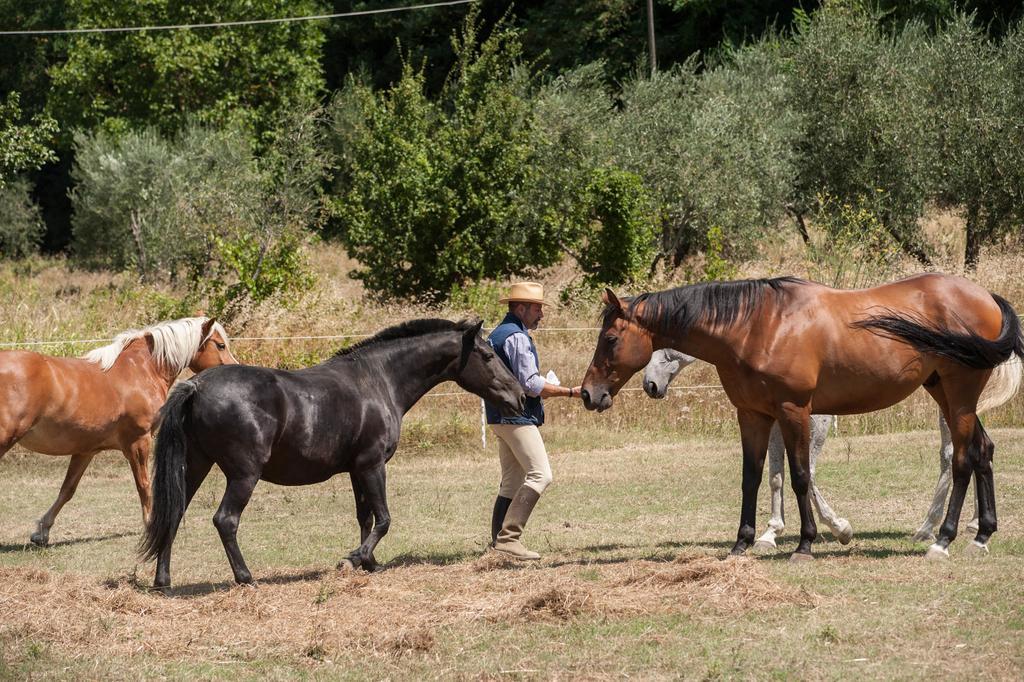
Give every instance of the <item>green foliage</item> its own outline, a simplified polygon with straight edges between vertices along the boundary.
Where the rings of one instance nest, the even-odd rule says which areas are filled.
[[[838,288],[860,288],[878,284],[891,278],[898,263],[901,252],[900,245],[883,225],[876,211],[878,200],[860,196],[852,204],[827,194],[817,196],[815,212],[817,230],[808,246],[811,279]]]
[[[214,269],[217,273],[205,282],[210,295],[210,305],[213,313],[220,317],[232,317],[237,307],[246,302],[258,303],[279,295],[299,292],[312,286],[313,278],[306,265],[302,255],[303,242],[298,234],[288,233],[277,239],[260,239],[259,235],[243,233],[229,242],[219,237],[214,238],[215,252]]]
[[[1020,25],[998,46],[991,43],[969,17],[960,15],[929,45],[924,57],[929,85],[929,106],[934,125],[931,143],[938,159],[933,169],[933,191],[943,203],[964,206],[967,222],[966,264],[970,267],[976,264],[981,246],[998,240],[1024,219],[1024,103],[1024,32]]]
[[[321,209],[319,186],[325,165],[315,113],[278,122],[279,138],[262,158],[256,157],[247,131],[235,127],[219,130],[193,124],[174,139],[165,139],[152,129],[115,136],[108,133],[79,137],[77,149],[74,232],[76,258],[86,267],[136,270],[142,279],[173,279],[184,274],[193,283],[196,294],[208,296],[213,312],[232,317],[248,304],[299,291],[309,286],[309,276],[301,252],[311,228],[317,228]]]
[[[580,265],[587,274],[586,279],[595,284],[619,285],[639,281],[647,275],[655,251],[657,234],[649,198],[642,181],[637,175],[616,169],[598,169],[588,189],[596,228],[587,237],[579,257]]]
[[[323,85],[319,62],[323,33],[321,22],[291,22],[279,24],[220,29],[73,35],[67,43],[67,59],[51,68],[52,88],[48,105],[65,130],[102,128],[115,133],[152,126],[167,136],[174,133],[194,120],[221,125],[238,121],[261,133],[271,130],[280,111],[309,108]],[[112,3],[107,0],[69,0],[66,11],[68,24],[78,27],[160,25],[195,23],[316,14],[321,7],[315,0],[282,3],[277,0],[207,0],[185,3],[157,0]]]
[[[0,188],[0,259],[22,258],[36,252],[44,230],[39,209],[30,199],[28,182],[20,177]]]
[[[706,241],[707,245],[704,255],[704,264],[703,281],[718,281],[734,279],[737,275],[738,271],[737,267],[725,257],[725,239],[721,228],[714,226],[708,230]]]
[[[919,56],[928,42],[922,28],[912,25],[894,35],[882,32],[877,18],[864,11],[858,2],[829,2],[796,37],[792,57],[792,105],[800,117],[796,142],[801,161],[793,199],[798,213],[810,211],[818,194],[827,193],[846,203],[857,203],[860,197],[870,197],[879,218],[905,252],[926,264],[931,260],[916,223],[928,195],[928,177],[936,161],[929,144],[929,127],[932,123],[925,96],[928,86]]]
[[[0,103],[0,191],[19,173],[26,170],[38,168],[47,162],[55,159],[55,155],[51,147],[52,138],[56,135],[56,122],[44,114],[37,114],[28,122],[21,122],[20,95],[16,92],[10,92]]]
[[[477,17],[472,12],[455,40],[456,62],[436,103],[425,97],[423,73],[406,66],[401,79],[387,91],[377,92],[353,80],[333,103],[335,140],[339,169],[333,204],[335,220],[329,233],[339,235],[362,266],[354,274],[381,296],[443,299],[458,283],[507,276],[551,264],[561,255],[559,236],[545,221],[523,223],[522,203],[527,189],[536,181],[533,165],[531,78],[529,68],[521,64],[517,34],[501,24],[481,42]]]
[[[610,121],[612,163],[640,175],[663,209],[662,248],[675,266],[688,254],[704,248],[707,233],[714,226],[720,227],[731,255],[749,254],[765,228],[779,222],[796,172],[795,142],[796,122],[790,103],[789,79],[777,46],[769,41],[733,53],[722,66],[699,73],[694,63],[647,78],[637,78],[625,84],[622,98],[625,108]]]

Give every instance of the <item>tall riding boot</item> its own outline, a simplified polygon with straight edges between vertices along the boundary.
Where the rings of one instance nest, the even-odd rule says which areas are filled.
[[[531,488],[524,485],[517,492],[507,511],[503,525],[497,536],[494,546],[494,550],[514,559],[523,560],[539,560],[541,555],[527,549],[520,541],[521,534],[541,495]]]
[[[491,526],[491,538],[490,547],[494,546],[497,536],[503,525],[508,509],[512,502],[512,498],[505,497],[498,495],[495,500],[492,513]]]

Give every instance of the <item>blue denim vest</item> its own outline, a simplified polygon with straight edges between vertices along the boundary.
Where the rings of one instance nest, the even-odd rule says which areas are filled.
[[[489,342],[496,354],[510,371],[512,371],[511,363],[504,350],[504,344],[508,337],[517,333],[525,334],[530,341],[530,347],[539,368],[539,360],[536,348],[525,327],[518,317],[509,312],[500,325],[495,328],[488,337]],[[489,403],[485,403],[487,424],[509,424],[541,426],[544,422],[544,412],[542,400],[539,396],[535,397],[527,396],[524,409],[521,415],[513,417],[502,417],[497,407]]]

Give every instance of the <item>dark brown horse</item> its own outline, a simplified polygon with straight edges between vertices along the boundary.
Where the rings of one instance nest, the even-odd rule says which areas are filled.
[[[83,358],[54,357],[27,351],[0,351],[0,459],[15,443],[41,454],[72,457],[57,500],[39,520],[31,541],[39,546],[48,544],[49,532],[59,511],[73,496],[79,482],[95,455],[104,450],[121,450],[131,466],[145,520],[149,516],[151,501],[148,467],[152,425],[175,379],[188,366],[194,373],[216,365],[237,363],[227,346],[228,338],[223,327],[212,319],[196,316],[120,333],[111,344],[91,351]]]
[[[801,538],[792,559],[810,558],[816,528],[808,501],[810,414],[858,414],[890,407],[923,386],[936,401],[952,431],[954,486],[946,517],[928,557],[948,557],[948,544],[954,539],[971,472],[975,472],[980,518],[976,542],[984,545],[997,527],[991,463],[994,447],[976,415],[977,400],[993,368],[1015,355],[1024,358],[1024,343],[1019,318],[1007,301],[962,278],[937,274],[925,274],[870,289],[843,291],[793,278],[706,283],[619,300],[611,290],[606,290],[603,324],[581,394],[587,409],[607,410],[617,392],[632,375],[647,364],[654,350],[671,347],[715,365],[729,400],[736,406],[744,456],[740,526],[732,554],[742,554],[754,542],[756,499],[772,424],[778,420],[785,443],[801,518]]]

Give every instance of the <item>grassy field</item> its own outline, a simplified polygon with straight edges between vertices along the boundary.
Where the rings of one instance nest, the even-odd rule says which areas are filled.
[[[984,418],[996,442],[996,481],[1000,523],[990,558],[967,560],[960,537],[948,563],[927,563],[909,538],[927,510],[937,473],[936,409],[922,391],[887,411],[842,418],[818,465],[818,482],[835,510],[855,526],[854,544],[842,548],[825,533],[810,566],[784,561],[795,546],[796,509],[778,555],[721,562],[735,536],[740,500],[740,458],[735,417],[710,366],[699,363],[683,372],[666,402],[648,400],[634,378],[609,413],[587,413],[577,401],[549,400],[545,435],[557,479],[528,528],[526,541],[545,556],[537,566],[510,566],[483,555],[498,472],[493,440],[481,450],[479,400],[447,383],[419,403],[406,418],[402,444],[388,472],[393,526],[376,553],[389,567],[381,573],[339,572],[334,566],[359,542],[348,478],[292,490],[262,483],[242,518],[239,541],[260,587],[236,588],[211,520],[223,489],[223,476],[212,474],[192,505],[175,548],[171,596],[150,594],[153,567],[134,560],[142,522],[129,470],[119,453],[99,456],[53,529],[47,550],[25,546],[35,522],[55,498],[68,461],[14,450],[0,461],[0,678],[138,679],[166,677],[308,679],[607,679],[624,677],[705,679],[1024,678],[1024,392]],[[0,263],[0,343],[59,340],[38,348],[52,354],[79,355],[120,331],[199,311],[181,309],[181,289],[141,284],[129,275],[79,272],[57,258]],[[347,274],[354,264],[338,248],[321,244],[311,256],[317,283],[302,299],[253,306],[226,323],[241,362],[282,367],[313,365],[356,339],[262,338],[365,334],[413,317],[482,315],[489,326],[501,318],[497,285],[484,285],[443,309],[375,303]],[[578,384],[592,356],[599,305],[592,292],[549,307],[537,339],[543,371],[553,367],[566,384]],[[986,252],[973,278],[1024,311],[1021,253]],[[800,244],[766,244],[757,261],[741,265],[742,276],[812,275]],[[539,274],[553,303],[561,291],[578,289],[579,273],[566,266]],[[963,246],[942,241],[958,231],[937,221],[932,230],[954,264]],[[679,273],[653,280],[651,289],[683,283]],[[760,530],[767,521],[767,486],[763,486]]]
[[[545,558],[535,566],[508,565],[483,554],[489,511],[498,475],[496,455],[477,448],[425,454],[406,447],[388,467],[393,527],[376,554],[389,567],[380,573],[340,572],[333,567],[359,540],[347,478],[292,490],[262,483],[242,519],[239,538],[259,587],[235,587],[211,519],[222,491],[223,476],[212,474],[192,505],[175,548],[171,596],[147,593],[153,569],[133,559],[141,523],[129,470],[119,455],[101,455],[53,530],[50,549],[25,547],[35,519],[53,501],[66,461],[15,451],[0,464],[0,678],[138,678],[142,677],[411,679],[418,678],[550,679],[555,678],[769,678],[802,679],[889,678],[1020,679],[1024,674],[1024,526],[1024,429],[994,429],[1000,526],[987,559],[961,557],[966,537],[956,540],[949,563],[927,563],[909,537],[928,506],[936,472],[936,431],[884,436],[832,436],[818,464],[819,483],[836,510],[854,523],[855,540],[845,548],[824,535],[809,566],[784,561],[795,545],[793,516],[778,555],[721,562],[735,533],[740,494],[738,445],[731,439],[650,437],[638,442],[615,435],[582,448],[556,433],[551,448],[556,482],[543,499],[525,537]],[[768,514],[766,489],[758,512],[762,528]]]

